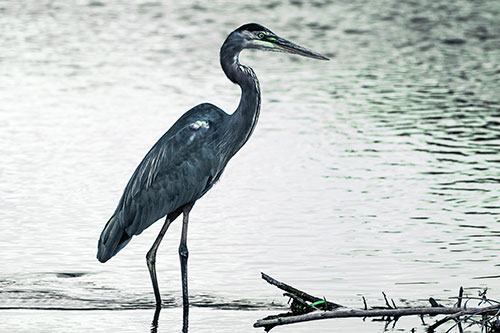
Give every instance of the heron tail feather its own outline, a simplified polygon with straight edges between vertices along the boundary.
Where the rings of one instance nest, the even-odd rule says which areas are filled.
[[[132,237],[124,230],[120,222],[119,217],[115,214],[110,218],[102,232],[99,240],[98,245],[97,259],[103,263],[107,261],[112,257],[117,254],[120,250],[128,244]]]

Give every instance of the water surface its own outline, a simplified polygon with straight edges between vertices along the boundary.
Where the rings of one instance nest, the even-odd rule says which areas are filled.
[[[0,109],[0,299],[0,331],[71,331],[148,330],[154,300],[144,257],[162,225],[155,224],[129,244],[120,254],[104,265],[95,260],[97,240],[133,170],[153,144],[183,112],[206,100],[230,112],[237,106],[240,90],[226,79],[219,67],[218,51],[226,35],[241,24],[254,21],[266,25],[276,33],[332,57],[329,62],[269,53],[245,52],[240,61],[253,67],[262,84],[262,114],[252,138],[229,164],[220,182],[192,209],[189,235],[189,269],[193,332],[250,331],[253,321],[281,309],[285,302],[279,292],[259,279],[262,271],[309,292],[349,306],[362,306],[361,294],[374,304],[382,302],[381,290],[397,300],[423,304],[428,297],[445,298],[464,286],[470,295],[487,286],[492,297],[499,298],[500,177],[500,6],[497,1],[435,1],[413,2],[385,1],[371,4],[361,1],[274,2],[191,4],[168,2],[1,2]],[[180,326],[180,276],[177,252],[181,226],[177,223],[171,227],[159,251],[157,264],[160,286],[167,309],[161,317],[159,332]],[[309,332],[311,327],[342,332],[383,331],[383,325],[353,319],[275,329],[290,332]],[[396,329],[423,329],[417,320],[397,324]]]

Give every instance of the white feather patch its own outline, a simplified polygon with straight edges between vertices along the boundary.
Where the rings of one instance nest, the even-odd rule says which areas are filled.
[[[209,129],[209,125],[208,121],[202,120],[197,120],[197,121],[190,124],[189,127],[192,130],[197,130],[201,128]]]

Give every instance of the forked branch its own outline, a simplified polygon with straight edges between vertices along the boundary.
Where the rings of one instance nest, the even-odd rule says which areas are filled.
[[[429,332],[433,332],[439,326],[453,319],[461,332],[462,323],[479,324],[484,332],[500,332],[499,320],[500,316],[500,303],[486,298],[486,292],[480,297],[463,297],[463,288],[460,289],[457,303],[450,307],[440,305],[434,299],[430,298],[431,307],[397,307],[393,299],[390,303],[384,293],[385,307],[368,308],[366,301],[363,297],[364,309],[350,309],[322,298],[314,296],[288,285],[262,273],[262,278],[271,284],[285,291],[284,295],[290,297],[292,301],[289,312],[270,316],[256,321],[253,327],[263,327],[267,333],[276,326],[308,321],[336,318],[353,318],[380,317],[388,321],[396,321],[401,316],[448,315],[427,328]],[[467,300],[476,299],[480,300],[478,307],[467,307]],[[472,319],[478,316],[482,317],[479,321]]]

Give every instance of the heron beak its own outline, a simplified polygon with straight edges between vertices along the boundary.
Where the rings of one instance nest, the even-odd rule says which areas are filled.
[[[275,36],[277,37],[268,37],[267,40],[274,45],[275,51],[277,51],[299,55],[320,60],[328,60],[330,59],[316,52],[295,44],[283,38]]]

